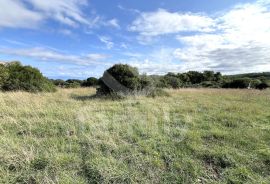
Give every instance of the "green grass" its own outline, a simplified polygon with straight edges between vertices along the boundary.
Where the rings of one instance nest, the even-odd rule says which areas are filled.
[[[195,89],[169,90],[170,96],[153,98],[139,97],[132,97],[119,101],[102,100],[90,97],[95,93],[95,89],[60,89],[55,93],[47,93],[33,94],[21,92],[10,93],[0,93],[0,183],[60,183],[64,184],[89,183],[228,183],[270,183],[270,91],[241,90]]]

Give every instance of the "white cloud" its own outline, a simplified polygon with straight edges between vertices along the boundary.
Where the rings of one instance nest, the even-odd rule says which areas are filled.
[[[117,19],[112,19],[108,21],[107,24],[109,26],[111,26],[115,28],[120,29],[120,26]]]
[[[87,0],[34,0],[1,0],[0,3],[1,10],[0,13],[0,27],[23,28],[36,28],[42,23],[49,19],[54,20],[64,25],[73,27],[77,27],[81,25],[84,25],[90,28],[94,27],[97,25],[101,24],[102,20],[99,16],[94,15],[91,17],[86,17],[82,11],[82,7],[88,5]]]
[[[105,44],[108,49],[110,49],[114,47],[114,43],[112,42],[110,37],[106,36],[99,36],[100,41]]]
[[[16,0],[1,0],[0,3],[1,10],[0,13],[0,27],[18,28],[36,28],[39,24],[44,18],[45,17],[41,14],[27,9],[25,5],[21,2]]]
[[[136,9],[127,8],[119,4],[117,7],[121,10],[133,13],[138,14],[142,13],[138,10]]]
[[[87,5],[87,1],[85,0],[63,0],[59,1],[51,0],[47,0],[43,1],[39,0],[25,0],[30,3],[34,8],[36,10],[43,13],[46,16],[67,25],[75,27],[79,24],[77,23],[89,25],[90,23],[84,16],[82,11],[81,11],[80,7],[83,6]]]
[[[238,5],[229,11],[215,18],[216,24],[216,29],[214,33],[206,33],[196,34],[189,36],[179,36],[175,37],[185,46],[182,48],[176,49],[174,55],[181,61],[185,61],[187,65],[191,65],[195,68],[200,68],[211,69],[221,71],[228,73],[254,72],[269,71],[270,69],[270,11],[270,1],[259,1],[252,4],[246,4]]]
[[[208,32],[199,31],[189,32],[189,36],[180,32],[174,37],[181,43],[181,47],[177,48],[167,48],[159,49],[139,57],[135,55],[130,55],[131,57],[128,63],[139,68],[142,72],[146,72],[149,74],[163,74],[169,72],[185,72],[191,70],[203,71],[204,70],[211,70],[220,71],[227,74],[238,73],[257,72],[270,71],[270,23],[270,0],[266,0],[260,2],[238,5],[227,11],[222,13],[218,13],[213,16],[209,15],[214,23],[211,27],[212,31]],[[156,39],[157,33],[164,34],[175,34],[175,32],[164,31],[162,32],[158,31],[153,33],[149,31],[148,33],[140,32],[139,37],[146,38],[141,40],[145,41],[147,39]]]
[[[139,17],[127,28],[131,31],[138,32],[143,36],[156,36],[187,31],[192,31],[209,32],[213,30],[214,23],[213,19],[207,16],[201,14],[183,13],[179,13],[177,12],[173,13],[163,9],[160,9],[155,12],[151,12],[141,13]]]
[[[0,49],[0,53],[3,54],[10,55],[14,56],[14,55],[18,56],[23,57],[33,58],[37,60],[50,61],[63,62],[86,66],[89,65],[106,65],[108,64],[102,62],[102,60],[108,58],[108,56],[103,54],[92,54],[94,53],[83,55],[72,55],[59,52],[53,50],[40,47],[33,47],[35,48],[23,49],[12,49],[10,48]]]

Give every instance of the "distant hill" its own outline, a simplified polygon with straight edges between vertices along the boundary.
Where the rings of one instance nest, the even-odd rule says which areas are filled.
[[[250,78],[255,79],[263,77],[269,80],[270,80],[270,72],[263,72],[261,73],[251,73],[241,74],[231,75],[227,75],[227,77],[234,78],[242,78],[246,77]]]

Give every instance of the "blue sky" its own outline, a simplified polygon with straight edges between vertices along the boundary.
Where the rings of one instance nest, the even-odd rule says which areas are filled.
[[[44,75],[50,78],[75,78],[84,79],[91,76],[100,77],[104,70],[116,63],[126,63],[138,67],[141,73],[154,74],[163,74],[169,72],[183,72],[191,70],[214,70],[226,74],[270,71],[270,0],[191,0],[187,1],[181,0],[151,0],[147,1],[139,0],[46,0],[0,0],[1,11],[0,16],[0,61],[7,61],[19,60],[26,65],[31,65],[40,69]]]

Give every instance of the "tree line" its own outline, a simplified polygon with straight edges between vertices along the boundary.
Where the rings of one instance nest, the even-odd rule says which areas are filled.
[[[152,89],[173,88],[173,89],[184,88],[244,88],[265,89],[269,87],[269,78],[267,77],[269,73],[262,73],[262,76],[258,73],[254,74],[245,74],[229,76],[223,76],[220,72],[208,71],[199,72],[197,71],[190,71],[183,73],[168,73],[162,76],[156,75],[145,75],[147,74],[140,75],[137,68],[122,64],[117,64],[106,70],[101,78],[90,77],[84,80],[72,79],[64,80],[58,79],[56,80],[45,78],[39,70],[30,66],[24,66],[17,62],[9,62],[11,63],[0,64],[0,89],[3,91],[16,91],[18,90],[32,92],[38,92],[42,91],[49,92],[55,91],[57,87],[66,88],[89,87],[97,87],[97,94],[108,94],[119,89],[131,91],[141,91],[147,89]]]

